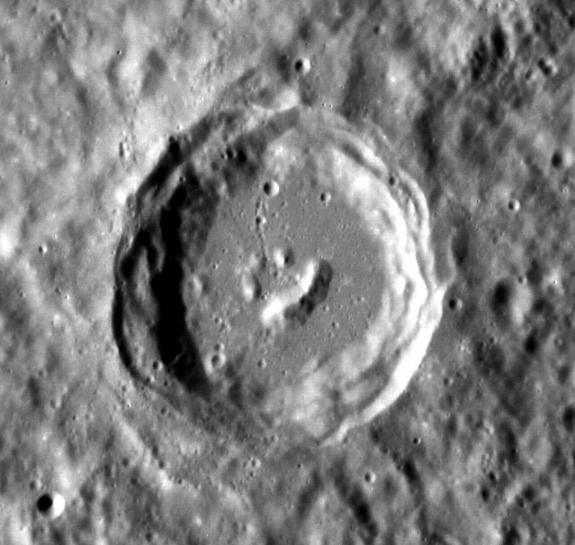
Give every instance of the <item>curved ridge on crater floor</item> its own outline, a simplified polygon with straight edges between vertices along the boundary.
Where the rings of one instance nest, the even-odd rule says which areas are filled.
[[[327,441],[341,440],[350,429],[369,422],[399,398],[420,366],[442,314],[442,300],[447,286],[439,280],[436,274],[434,250],[432,246],[429,212],[424,194],[416,181],[405,172],[396,167],[393,172],[361,138],[338,120],[333,125],[323,114],[308,122],[303,116],[298,138],[292,140],[297,147],[318,146],[323,152],[315,157],[327,187],[342,193],[351,206],[360,211],[366,227],[380,243],[379,262],[388,280],[382,293],[380,311],[363,336],[337,355],[324,361],[317,358],[308,363],[297,381],[278,390],[271,405],[279,411],[286,411],[289,419],[300,424],[313,435]]]
[[[219,388],[219,372],[205,368],[199,346],[201,328],[189,317],[198,299],[183,294],[196,275],[211,227],[217,223],[219,205],[248,190],[260,178],[272,175],[280,184],[304,166],[313,170],[315,183],[324,191],[338,196],[356,215],[377,250],[374,258],[386,281],[379,296],[378,309],[365,331],[336,353],[314,354],[286,379],[271,381],[260,388],[251,408],[274,424],[294,424],[324,442],[341,440],[350,430],[370,421],[399,399],[422,362],[442,314],[442,300],[447,286],[437,277],[428,206],[424,194],[416,181],[400,168],[388,166],[370,140],[337,115],[300,108],[278,113],[261,109],[222,114],[202,121],[188,135],[173,139],[168,150],[136,195],[136,203],[116,255],[116,296],[113,313],[114,334],[123,360],[134,376],[145,377],[145,362],[158,357],[168,372],[189,390],[203,395]]]

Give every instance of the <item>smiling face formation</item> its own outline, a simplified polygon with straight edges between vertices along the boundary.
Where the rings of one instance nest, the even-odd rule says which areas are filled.
[[[422,360],[441,315],[441,302],[445,289],[436,278],[426,199],[415,182],[397,169],[393,174],[372,149],[340,119],[303,109],[253,124],[256,128],[231,152],[221,155],[232,163],[222,166],[213,161],[194,162],[194,176],[181,177],[177,190],[185,194],[162,208],[158,241],[172,241],[173,256],[163,251],[163,273],[176,258],[182,262],[175,275],[165,273],[167,284],[155,294],[177,296],[181,317],[168,354],[167,368],[182,369],[182,356],[193,344],[195,361],[210,389],[272,425],[293,424],[322,441],[341,439],[350,429],[369,421],[400,397]],[[208,213],[198,208],[191,180],[210,196]],[[177,221],[164,219],[177,201]],[[198,221],[195,215],[208,214]],[[166,224],[174,228],[170,236]]]
[[[206,368],[211,378],[226,388],[241,383],[246,393],[255,390],[263,394],[262,405],[265,412],[267,395],[297,383],[305,364],[312,360],[332,357],[365,332],[378,313],[379,299],[384,283],[377,258],[378,244],[363,223],[360,215],[335,188],[321,182],[322,172],[296,150],[291,151],[281,139],[271,146],[264,160],[265,167],[256,181],[243,192],[223,201],[197,270],[198,277],[209,278],[210,290],[187,307],[193,309],[191,321],[199,325],[198,339]],[[225,346],[226,361],[234,361],[233,365],[211,367],[215,346]],[[275,164],[286,168],[286,159],[278,155],[280,150],[298,160],[279,176]],[[265,189],[269,184],[277,188],[273,195],[266,194]]]

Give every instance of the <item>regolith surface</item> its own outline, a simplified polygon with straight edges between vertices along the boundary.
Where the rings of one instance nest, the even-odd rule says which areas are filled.
[[[575,5],[568,1],[308,1],[176,0],[168,2],[1,2],[0,7],[0,160],[0,544],[5,545],[506,545],[575,543],[575,376],[573,372],[575,193]]]

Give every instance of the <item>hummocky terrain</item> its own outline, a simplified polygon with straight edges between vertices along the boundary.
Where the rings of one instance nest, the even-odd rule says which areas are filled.
[[[575,393],[573,325],[574,154],[575,7],[565,0],[507,3],[484,0],[431,2],[326,0],[308,2],[150,2],[5,2],[0,7],[2,158],[0,214],[2,431],[0,438],[0,543],[5,544],[420,544],[569,544],[575,542]]]

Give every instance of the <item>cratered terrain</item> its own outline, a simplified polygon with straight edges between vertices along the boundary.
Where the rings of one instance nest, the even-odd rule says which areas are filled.
[[[506,545],[575,543],[575,378],[573,374],[574,236],[575,6],[566,0],[406,2],[326,0],[291,2],[231,0],[75,3],[54,1],[0,4],[2,155],[0,215],[2,431],[0,438],[0,543],[8,545],[120,544],[233,545]]]

